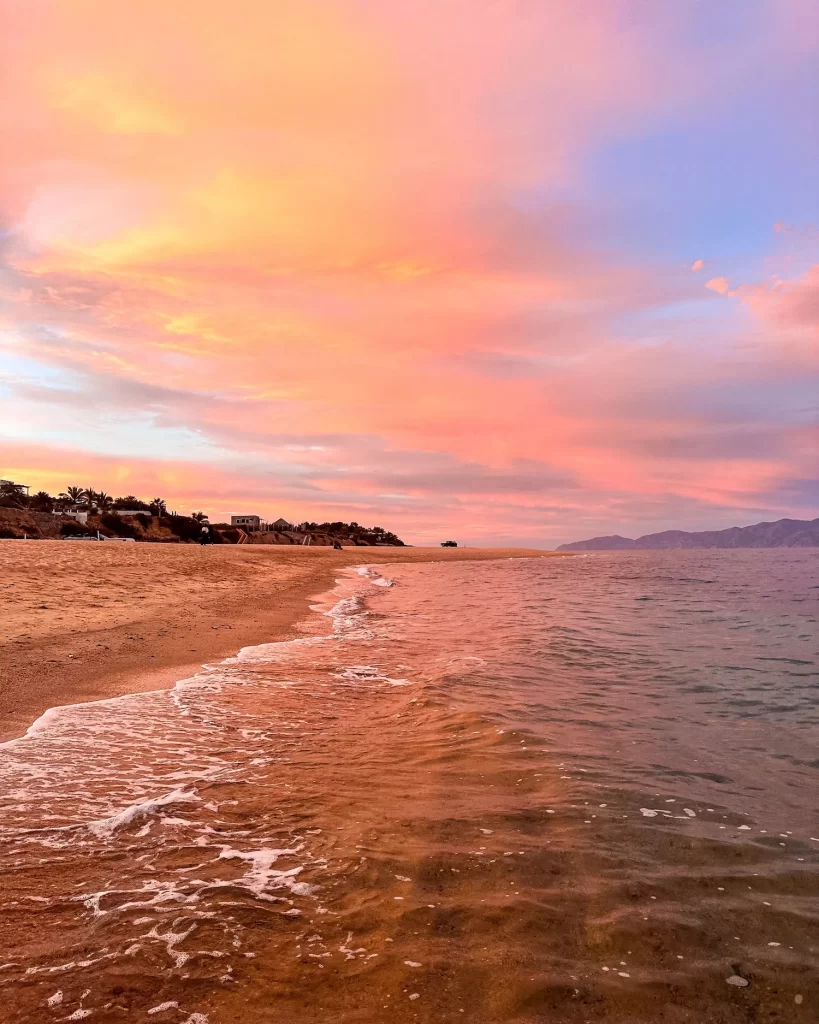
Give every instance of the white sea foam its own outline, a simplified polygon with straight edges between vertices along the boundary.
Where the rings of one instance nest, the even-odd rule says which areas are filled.
[[[306,883],[296,881],[303,869],[302,865],[282,872],[271,867],[282,857],[296,855],[302,848],[290,849],[264,849],[249,851],[241,851],[225,846],[219,855],[220,859],[226,860],[237,859],[247,862],[251,865],[241,881],[247,889],[263,900],[273,900],[277,898],[268,895],[268,890],[285,888],[294,894],[302,896],[310,894],[314,888]]]
[[[369,580],[370,584],[388,588],[395,585],[395,580],[383,576],[372,567],[368,566],[362,566],[356,569],[356,574]]]
[[[115,708],[121,704],[127,704],[141,697],[162,691],[145,691],[141,693],[127,694],[100,700],[67,705],[59,705],[48,709],[31,724],[23,735],[0,743],[0,749],[13,748],[27,740],[37,739],[45,735],[64,731],[61,727],[72,730],[76,714],[84,709],[100,709]]]
[[[100,838],[110,837],[117,830],[151,815],[165,807],[186,803],[200,802],[201,798],[192,791],[179,789],[172,792],[128,806],[121,811],[106,818],[93,821],[88,823],[88,829]]]
[[[337,678],[362,683],[384,683],[394,686],[405,686],[411,684],[408,679],[390,677],[382,673],[377,667],[368,665],[346,666],[334,673]]]

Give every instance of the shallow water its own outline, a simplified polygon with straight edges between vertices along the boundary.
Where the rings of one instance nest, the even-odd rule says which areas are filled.
[[[80,1020],[222,1024],[229,1021],[377,1021],[815,1020],[819,1003],[819,727],[819,551],[792,552],[647,552],[488,563],[412,564],[350,573],[320,603],[301,640],[250,648],[173,689],[50,712],[23,739],[0,747],[0,878],[0,1021]]]

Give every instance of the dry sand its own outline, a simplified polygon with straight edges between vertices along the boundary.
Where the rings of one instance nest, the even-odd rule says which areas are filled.
[[[338,568],[351,565],[545,556],[553,553],[512,549],[358,548],[337,552],[325,547],[216,546],[72,543],[61,541],[1,541],[0,546],[0,741],[21,734],[35,718],[51,707],[164,687],[196,671],[202,664],[235,654],[242,646],[295,637],[295,623],[305,616],[310,598],[331,588]]]

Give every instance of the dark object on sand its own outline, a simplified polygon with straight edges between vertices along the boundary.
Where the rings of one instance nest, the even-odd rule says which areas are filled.
[[[343,548],[340,542],[337,539],[333,541],[333,549],[339,551],[343,550]]]
[[[441,545],[443,547],[458,547],[457,542],[453,541],[449,540],[451,541],[442,542]]]

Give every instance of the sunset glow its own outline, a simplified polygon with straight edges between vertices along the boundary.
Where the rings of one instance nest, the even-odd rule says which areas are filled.
[[[138,5],[95,0],[0,0],[4,31],[4,156],[0,200],[4,268],[0,282],[0,475],[57,493],[72,484],[166,499],[173,509],[380,523],[411,542],[523,543],[547,547],[594,534],[718,528],[771,518],[819,516],[819,196],[815,111],[819,89],[817,21],[812,0],[728,0],[720,4],[600,0],[142,0]]]

